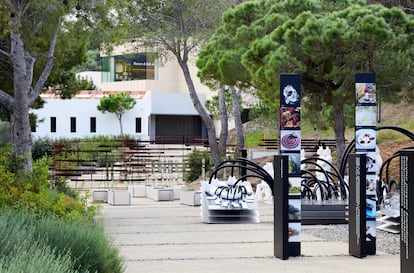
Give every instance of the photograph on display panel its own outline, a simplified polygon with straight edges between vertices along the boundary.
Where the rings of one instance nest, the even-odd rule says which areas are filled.
[[[366,223],[366,240],[369,241],[375,241],[376,235],[376,221],[374,220],[368,220]]]
[[[375,221],[376,215],[376,203],[375,196],[371,195],[373,196],[367,196],[366,201],[366,218],[369,219],[374,219]]]
[[[288,202],[288,214],[289,220],[301,220],[301,199],[289,199]]]
[[[367,174],[366,177],[366,195],[375,195],[376,193],[376,184],[377,178],[375,174]]]
[[[369,106],[363,106],[357,105],[355,111],[355,118],[356,116],[355,126],[376,126],[377,116],[377,108],[375,105]]]
[[[295,223],[292,222],[288,223],[288,241],[291,242],[300,242],[301,240],[301,224],[299,221],[298,223],[294,222]]]
[[[369,173],[375,173],[379,172],[382,165],[382,159],[380,155],[377,151],[377,149],[376,147],[376,151],[368,152],[365,154],[367,155],[366,160],[366,172]]]
[[[359,128],[356,130],[355,147],[358,150],[366,150],[375,149],[376,147],[376,131],[375,129],[367,128]]]
[[[279,111],[280,111],[279,115],[280,129],[300,129],[301,119],[300,115],[301,111],[300,107],[281,107]]]
[[[376,84],[374,83],[357,83],[355,84],[356,92],[356,101],[357,105],[362,104],[375,104],[376,102]]]
[[[289,177],[288,181],[289,185],[288,184],[289,189],[288,194],[291,195],[300,195],[301,193],[301,184],[302,178],[300,177]]]
[[[293,88],[295,87],[291,84],[285,85],[287,86],[282,87],[281,94],[281,105],[286,106],[300,106],[300,90],[297,88]]]
[[[301,131],[299,130],[281,130],[280,133],[281,146],[280,149],[283,150],[300,151],[301,147],[301,135],[300,137]]]
[[[281,154],[282,155],[287,155],[288,157],[288,173],[289,175],[293,175],[300,176],[301,171],[300,167],[301,163],[300,158],[300,153],[298,152],[287,153],[282,151]]]

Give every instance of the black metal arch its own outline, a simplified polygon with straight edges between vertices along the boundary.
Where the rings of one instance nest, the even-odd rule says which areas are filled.
[[[210,184],[213,178],[216,178],[219,171],[226,168],[232,168],[232,174],[234,173],[234,169],[237,168],[240,170],[243,170],[241,177],[236,180],[236,183],[245,179],[245,178],[252,177],[260,178],[268,184],[273,194],[274,194],[274,189],[273,185],[274,181],[273,177],[265,170],[260,166],[254,162],[251,161],[245,158],[237,158],[223,161],[215,168],[210,176],[209,183]],[[252,174],[246,174],[247,169],[248,170],[254,173]]]
[[[346,149],[340,164],[340,168],[339,171],[342,177],[345,175],[345,171],[349,156],[349,155],[353,150],[355,147],[355,137],[349,144]],[[414,133],[406,129],[400,127],[394,126],[378,126],[374,129],[377,131],[386,130],[393,130],[401,133],[405,135],[414,141]]]
[[[337,189],[333,186],[337,186],[330,183],[330,179],[332,181],[336,180],[333,178],[336,177],[339,183],[339,186],[341,194],[346,199],[349,191],[348,185],[345,182],[343,177],[338,170],[333,164],[326,160],[322,158],[316,157],[310,157],[312,158],[307,158],[301,161],[301,164],[312,164],[318,167],[320,169],[314,169],[310,170],[313,171],[322,172],[325,177],[328,184],[328,197],[330,198],[332,195],[332,190],[336,190]],[[318,160],[324,162],[330,166],[333,171],[327,171],[322,168],[317,162]],[[315,179],[312,175],[312,180]]]
[[[322,158],[314,158],[308,158],[301,161],[301,164],[311,164],[317,167],[312,171],[318,171],[323,173],[326,178],[326,181],[320,181],[308,170],[302,170],[302,175],[306,174],[310,175],[310,179],[313,181],[312,184],[316,184],[322,189],[326,190],[326,195],[324,199],[331,198],[334,192],[338,191],[337,185],[333,185],[330,181],[334,181],[335,176],[339,182],[339,188],[341,195],[347,199],[348,191],[347,185],[335,166],[334,166],[328,161]],[[235,184],[246,179],[246,178],[253,177],[258,178],[266,182],[269,186],[274,196],[274,178],[269,173],[256,163],[245,158],[237,158],[223,161],[214,169],[209,179],[209,184],[211,184],[212,180],[217,177],[219,172],[224,169],[231,169],[231,175],[233,176],[236,168],[241,173],[240,177],[236,179]],[[333,172],[324,170],[315,160],[321,160],[330,166]],[[305,191],[311,187],[302,180],[301,186],[303,186]],[[316,197],[312,192],[311,197],[312,198]],[[252,172],[247,174],[247,171]],[[304,195],[303,191],[301,195]]]

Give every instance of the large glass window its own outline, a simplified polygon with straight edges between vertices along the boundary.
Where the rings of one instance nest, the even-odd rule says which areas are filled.
[[[154,80],[156,75],[155,54],[151,53],[139,53],[135,54],[131,54],[123,56],[119,55],[110,57],[102,57],[102,78],[103,82],[119,81],[142,80]]]

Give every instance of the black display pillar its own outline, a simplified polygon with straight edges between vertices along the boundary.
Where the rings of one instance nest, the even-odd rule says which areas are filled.
[[[366,154],[368,159],[375,159],[380,151],[377,149],[376,138],[377,103],[376,86],[376,77],[374,73],[360,73],[355,75],[355,152],[358,154]],[[367,208],[363,211],[366,215],[365,221],[366,229],[366,243],[365,245],[366,255],[376,255],[376,203],[377,199],[376,192],[376,184],[377,176],[379,172],[378,168],[372,167],[372,164],[368,164],[365,168],[365,180],[361,182],[366,191],[366,196],[365,201]]]
[[[273,189],[274,203],[274,256],[281,259],[285,260],[289,258],[288,227],[288,156],[283,155],[281,156],[275,156],[273,164],[274,168],[274,185]]]
[[[411,254],[410,247],[414,239],[414,231],[410,227],[410,226],[414,228],[414,218],[410,217],[410,211],[414,211],[414,150],[401,151],[400,164],[400,212],[401,220],[400,243],[400,251],[401,273],[406,273],[413,272],[414,264],[414,255]]]
[[[282,178],[283,184],[278,190],[282,190],[283,202],[283,214],[284,224],[283,243],[287,238],[288,252],[288,256],[300,256],[301,250],[301,217],[302,213],[300,188],[301,189],[301,130],[301,76],[298,74],[280,74],[280,97],[279,120],[279,155],[283,156],[287,156],[287,164],[284,160],[283,170],[283,177],[280,172],[274,171]],[[280,257],[288,258],[285,255]],[[280,194],[277,190],[275,194]]]
[[[366,154],[350,154],[349,163],[349,254],[356,257],[361,258],[367,256],[366,209],[366,190],[365,186],[366,180]]]

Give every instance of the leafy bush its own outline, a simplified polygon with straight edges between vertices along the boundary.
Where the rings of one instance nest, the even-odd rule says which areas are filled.
[[[53,153],[53,159],[57,162],[55,167],[61,170],[68,169],[72,170],[77,168],[81,165],[85,166],[88,165],[107,166],[119,160],[119,153],[117,149],[124,144],[119,139],[109,136],[97,136],[97,137],[78,139],[60,139],[53,142],[49,151]]]
[[[13,156],[9,149],[0,150],[0,206],[14,208],[24,208],[29,210],[36,214],[52,213],[58,217],[64,217],[69,219],[86,218],[92,219],[96,214],[96,207],[92,206],[88,206],[86,198],[79,198],[73,191],[71,196],[62,191],[63,185],[59,188],[51,186],[48,181],[48,167],[49,163],[47,158],[40,159],[34,162],[31,171],[27,172],[20,171],[19,164],[22,164],[23,161]]]
[[[81,220],[77,220],[69,222],[65,221],[57,221],[52,218],[42,218],[36,228],[36,234],[46,234],[40,240],[45,244],[54,246],[58,253],[64,253],[68,251],[72,257],[77,257],[73,260],[74,266],[80,272],[123,272],[123,263],[116,248],[112,247],[105,234],[104,229],[102,224],[95,222]]]
[[[202,151],[200,150],[194,149],[188,156],[188,165],[189,171],[186,175],[186,181],[189,182],[196,180],[202,173],[202,164],[203,158],[205,161],[205,166],[206,170],[210,170],[212,166],[212,162],[209,151],[207,150]]]
[[[47,246],[40,246],[36,243],[32,244],[26,243],[23,244],[15,245],[15,248],[10,253],[8,257],[0,257],[0,272],[7,273],[19,273],[23,272],[28,273],[36,273],[40,272],[45,273],[74,273],[78,271],[72,269],[69,253],[62,256],[57,255]]]
[[[53,142],[51,139],[47,138],[41,138],[34,140],[32,146],[32,156],[33,160],[37,160],[49,154],[47,153],[49,152]]]
[[[7,146],[8,142],[9,144],[11,139],[10,128],[10,124],[9,122],[3,121],[0,120],[0,147],[4,147]]]
[[[0,209],[0,262],[0,272],[14,273],[21,272],[43,272],[47,273],[62,272],[74,272],[85,273],[89,272],[110,273],[119,273],[123,271],[123,263],[116,248],[111,245],[104,232],[102,224],[83,219],[70,221],[50,215],[35,216],[26,210]]]

